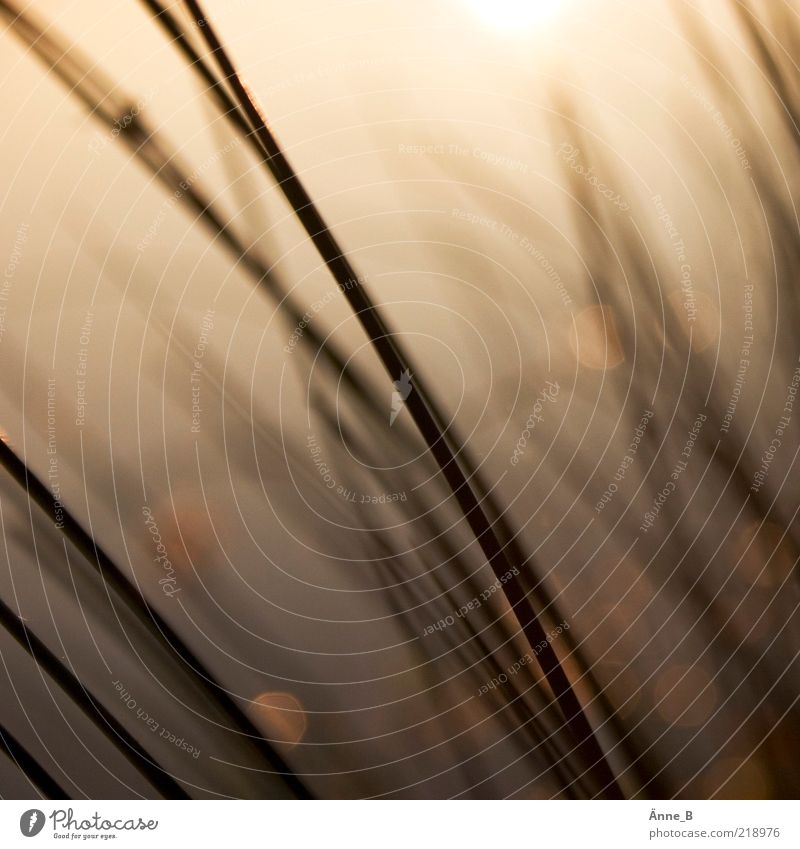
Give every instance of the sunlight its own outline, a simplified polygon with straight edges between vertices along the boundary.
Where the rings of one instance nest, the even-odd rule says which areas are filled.
[[[499,29],[508,30],[518,30],[525,29],[542,24],[551,19],[562,4],[561,0],[468,0],[477,15],[487,23]]]

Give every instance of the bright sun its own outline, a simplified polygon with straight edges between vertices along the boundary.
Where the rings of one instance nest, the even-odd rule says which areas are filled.
[[[512,30],[527,29],[545,22],[552,17],[561,5],[562,0],[467,0],[475,12],[487,23],[504,30]]]

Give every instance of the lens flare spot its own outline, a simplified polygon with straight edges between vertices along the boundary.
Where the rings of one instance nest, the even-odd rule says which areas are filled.
[[[574,319],[570,334],[570,346],[579,363],[586,368],[602,370],[616,367],[622,363],[625,359],[617,329],[616,321],[612,308],[607,305],[595,305],[582,310]]]
[[[282,692],[264,692],[254,698],[248,710],[252,720],[270,741],[284,744],[289,747],[293,747],[303,739],[307,728],[307,715],[297,698],[290,693]]]

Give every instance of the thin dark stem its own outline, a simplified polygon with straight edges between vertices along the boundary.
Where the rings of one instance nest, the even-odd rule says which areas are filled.
[[[83,713],[157,790],[166,799],[189,799],[188,795],[177,781],[151,758],[145,750],[110,713],[89,692],[74,674],[41,642],[15,613],[0,599],[0,624],[32,658],[39,668],[55,681]]]
[[[264,151],[256,135],[221,81],[194,47],[183,30],[177,17],[157,0],[140,0],[150,11],[205,87],[204,92],[214,99],[221,113],[244,138],[257,155],[263,157]],[[483,506],[504,547],[509,550],[510,559],[517,563],[530,563],[532,559],[525,556],[520,545],[518,534],[513,531],[489,487],[484,480],[480,468],[471,457],[468,446],[460,445],[460,452],[464,465],[472,471],[470,479],[479,501]],[[620,740],[626,739],[610,704],[577,642],[570,632],[566,632],[561,637],[568,654],[577,663],[581,679],[585,680]],[[533,580],[527,581],[525,589],[542,615],[555,624],[564,618],[558,611],[558,605],[541,579],[537,580],[534,573]],[[321,348],[336,368],[343,360],[329,350],[331,343],[315,339],[313,328],[308,328],[306,341],[316,348]],[[351,374],[352,367],[346,371],[340,367],[345,383],[351,389],[360,384],[358,378]],[[373,395],[362,392],[362,398],[372,413],[374,405],[367,403]],[[635,761],[635,753],[629,751],[630,758]]]
[[[68,795],[37,760],[30,753],[11,733],[5,726],[0,725],[0,748],[8,757],[24,774],[27,780],[39,791],[43,798],[52,799],[69,799]]]
[[[123,601],[127,607],[170,655],[177,657],[191,674],[192,680],[203,690],[204,694],[224,712],[233,726],[232,730],[250,739],[270,765],[274,774],[280,775],[294,794],[302,798],[309,798],[309,792],[280,756],[264,738],[222,685],[215,680],[201,662],[160,615],[146,601],[139,591],[62,503],[58,510],[60,531],[97,572],[105,585],[111,587]],[[57,515],[55,498],[48,488],[41,482],[5,442],[0,441],[0,464],[25,490],[31,499],[50,517]]]
[[[189,208],[230,253],[261,289],[280,305],[288,323],[294,327],[302,320],[304,312],[289,292],[284,291],[267,265],[252,249],[248,248],[200,189],[174,152],[160,140],[160,134],[147,125],[140,111],[117,136],[163,185]],[[39,57],[67,88],[70,94],[78,98],[88,109],[91,116],[110,128],[121,116],[132,113],[132,99],[119,93],[119,89],[103,76],[73,44],[66,45],[63,39],[55,36],[52,26],[46,32],[34,21],[6,0],[0,0],[0,13],[4,13],[12,25],[14,33]],[[345,360],[332,343],[319,335],[315,328],[310,325],[305,328],[302,339],[312,350],[321,352],[322,358],[335,372],[342,375],[342,382],[368,410],[379,415],[372,394],[364,391],[363,382],[345,367]],[[252,141],[259,156],[263,154],[259,143],[238,112],[225,112],[226,116]]]
[[[349,303],[391,379],[396,380],[407,370],[414,375],[414,388],[406,401],[406,407],[438,465],[496,576],[519,573],[523,564],[515,564],[501,542],[457,461],[458,451],[453,449],[419,371],[414,369],[368,296],[363,285],[350,285],[358,277],[269,129],[253,97],[245,86],[197,0],[184,0],[208,46],[264,149],[264,161]],[[622,797],[621,791],[567,676],[518,579],[513,578],[504,584],[504,590],[531,647],[545,641],[546,647],[537,658],[574,737],[579,754],[598,784],[598,791],[613,797]]]
[[[549,732],[545,726],[548,711],[559,712],[549,703],[533,714],[526,703],[526,696],[514,686],[515,697],[499,712],[501,721],[510,733],[522,732],[538,741],[544,758],[567,798],[578,798],[575,788],[581,785],[580,777],[562,753],[564,749],[569,750],[569,745],[558,739],[558,731]],[[384,541],[379,536],[374,543],[380,551],[389,577],[396,582],[395,592],[406,599],[413,609],[435,610],[431,618],[445,617],[450,611],[458,609],[464,599],[456,596],[441,577],[438,568],[430,570],[426,578],[433,583],[436,598],[447,600],[449,606],[446,610],[439,602],[431,604],[422,587],[416,588],[416,580],[410,580]],[[457,658],[467,664],[474,665],[470,653],[493,678],[506,671],[493,654],[483,634],[483,629],[478,629],[469,618],[465,617],[460,621],[468,636],[462,643],[461,635],[448,628],[440,637],[449,647],[446,653],[454,652]],[[458,554],[451,545],[447,535],[438,533],[427,510],[423,510],[420,519],[423,533],[428,532],[436,541],[438,563],[457,563]],[[479,596],[481,589],[471,576],[467,576],[464,581],[468,596]],[[343,427],[336,422],[334,412],[322,406],[322,413],[329,427]],[[405,611],[400,599],[389,594],[390,604],[397,615]],[[358,444],[359,435],[353,432],[343,432],[345,443],[353,445]],[[530,688],[535,697],[547,699],[540,686]],[[358,448],[364,454],[368,449],[366,443]]]
[[[205,86],[204,90],[211,95],[222,113],[246,139],[257,155],[261,156],[263,151],[256,135],[235,102],[224,88],[202,56],[197,52],[185,34],[179,21],[170,10],[157,0],[140,0],[167,34]]]

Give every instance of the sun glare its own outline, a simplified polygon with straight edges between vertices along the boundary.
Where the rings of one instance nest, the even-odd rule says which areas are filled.
[[[561,5],[561,0],[468,0],[469,4],[478,16],[487,23],[499,29],[510,31],[528,29],[542,24],[552,18]]]

